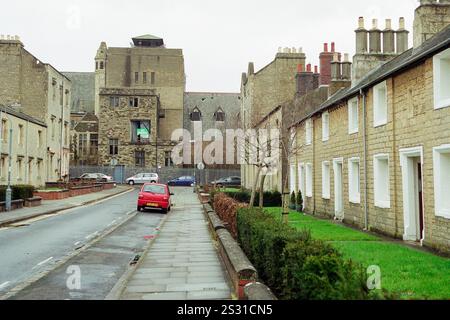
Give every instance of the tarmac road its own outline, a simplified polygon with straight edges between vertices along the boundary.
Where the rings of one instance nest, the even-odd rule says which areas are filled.
[[[13,299],[103,299],[108,293],[126,269],[130,260],[141,251],[147,241],[144,237],[153,234],[164,216],[156,212],[140,213],[130,219],[136,212],[137,190],[96,204],[66,211],[54,216],[42,217],[0,229],[0,296],[4,295],[16,286],[26,284],[41,274],[52,270],[49,274],[18,293]],[[79,267],[81,274],[81,290],[70,290],[66,283],[69,276],[67,272],[69,266]],[[89,248],[54,270],[59,261],[73,255],[81,248],[127,219],[128,221]]]

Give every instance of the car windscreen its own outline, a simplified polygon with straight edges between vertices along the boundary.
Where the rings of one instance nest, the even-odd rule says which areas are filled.
[[[166,192],[165,188],[164,186],[150,185],[146,185],[145,187],[144,185],[143,191],[145,192],[159,194],[165,194]]]

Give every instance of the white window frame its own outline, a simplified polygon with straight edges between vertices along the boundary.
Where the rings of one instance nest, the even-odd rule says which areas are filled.
[[[331,164],[329,161],[325,161],[323,162],[322,163],[322,198],[328,200],[332,199],[331,198]]]
[[[295,163],[291,163],[290,166],[290,180],[289,178],[290,184],[290,192],[292,195],[292,192],[297,192],[297,182],[296,171],[296,167],[297,167]]]
[[[378,154],[374,156],[373,170],[374,176],[374,205],[379,208],[386,209],[390,209],[390,171],[389,154]],[[378,166],[378,161],[386,161],[386,159],[388,163],[387,182],[387,186],[385,185],[381,186],[379,182],[380,178],[380,174]],[[386,199],[380,199],[382,194],[383,190],[386,190],[387,195]]]
[[[361,202],[360,187],[361,189],[360,176],[361,167],[360,164],[360,158],[358,157],[353,157],[348,160],[348,179],[349,188],[348,186],[349,194],[349,202],[355,204],[360,204]],[[358,172],[354,172],[353,167],[354,163],[358,163]],[[356,188],[353,183],[356,175],[356,181],[358,185]]]
[[[324,112],[322,115],[322,141],[325,142],[329,140],[330,134],[330,116],[329,112]]]
[[[387,85],[386,81],[385,81],[373,87],[373,117],[374,127],[377,127],[385,125],[388,123],[388,112]],[[385,90],[385,96],[381,101],[380,98],[379,93],[381,90]],[[384,113],[381,116],[380,113]],[[383,103],[383,105],[379,104]]]
[[[306,187],[304,186],[306,185],[305,180],[305,164],[303,163],[299,163],[298,166],[298,182],[299,190],[302,194],[302,196],[304,196]]]
[[[311,198],[312,198],[313,194],[313,167],[311,163],[307,163],[305,167],[306,187],[306,197]]]
[[[348,120],[349,134],[354,134],[359,132],[359,102],[358,97],[355,97],[355,98],[348,100]],[[356,117],[356,122],[355,120]]]
[[[447,180],[442,171],[441,156],[444,154],[450,155],[450,144],[446,144],[448,145],[443,145],[433,148],[434,182],[435,209],[435,215],[442,218],[450,219],[450,202],[446,206],[443,202],[444,199],[449,196],[450,182]],[[443,190],[443,186],[448,185],[447,190]]]
[[[434,98],[434,109],[440,109],[450,107],[450,95],[449,91],[450,81],[450,49],[447,49],[433,57]],[[443,82],[443,76],[446,77]],[[442,95],[446,93],[445,97]]]
[[[312,143],[313,136],[312,133],[312,120],[311,118],[307,120],[305,125],[305,129],[306,145],[311,145]]]

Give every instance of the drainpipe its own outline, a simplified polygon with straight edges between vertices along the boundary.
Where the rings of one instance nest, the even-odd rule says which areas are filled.
[[[360,91],[360,95],[362,98],[362,105],[363,113],[362,117],[363,121],[363,144],[364,178],[364,198],[365,202],[364,207],[364,230],[367,231],[368,229],[368,189],[367,156],[367,136],[366,131],[367,127],[366,122],[366,94],[361,88]]]
[[[30,168],[29,161],[29,151],[28,140],[29,126],[29,122],[27,119],[26,125],[25,140],[26,140],[25,144],[26,152],[25,150],[26,155],[26,159],[25,164],[26,165],[25,172],[25,179],[24,183],[27,184],[31,184],[31,181],[29,177],[30,174],[29,169]]]

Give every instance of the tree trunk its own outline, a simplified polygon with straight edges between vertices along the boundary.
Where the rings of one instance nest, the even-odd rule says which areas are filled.
[[[256,176],[254,179],[254,180],[251,197],[249,207],[250,209],[254,207],[255,197],[256,199],[256,190],[258,183],[259,178],[262,168],[263,167],[259,166],[257,172]]]
[[[283,223],[288,224],[289,222],[289,204],[290,192],[288,185],[288,181],[289,177],[286,173],[283,183],[283,215]]]
[[[264,187],[266,176],[266,174],[263,174],[261,177],[260,186],[259,193],[260,191],[259,198],[259,208],[263,209],[264,205]]]

